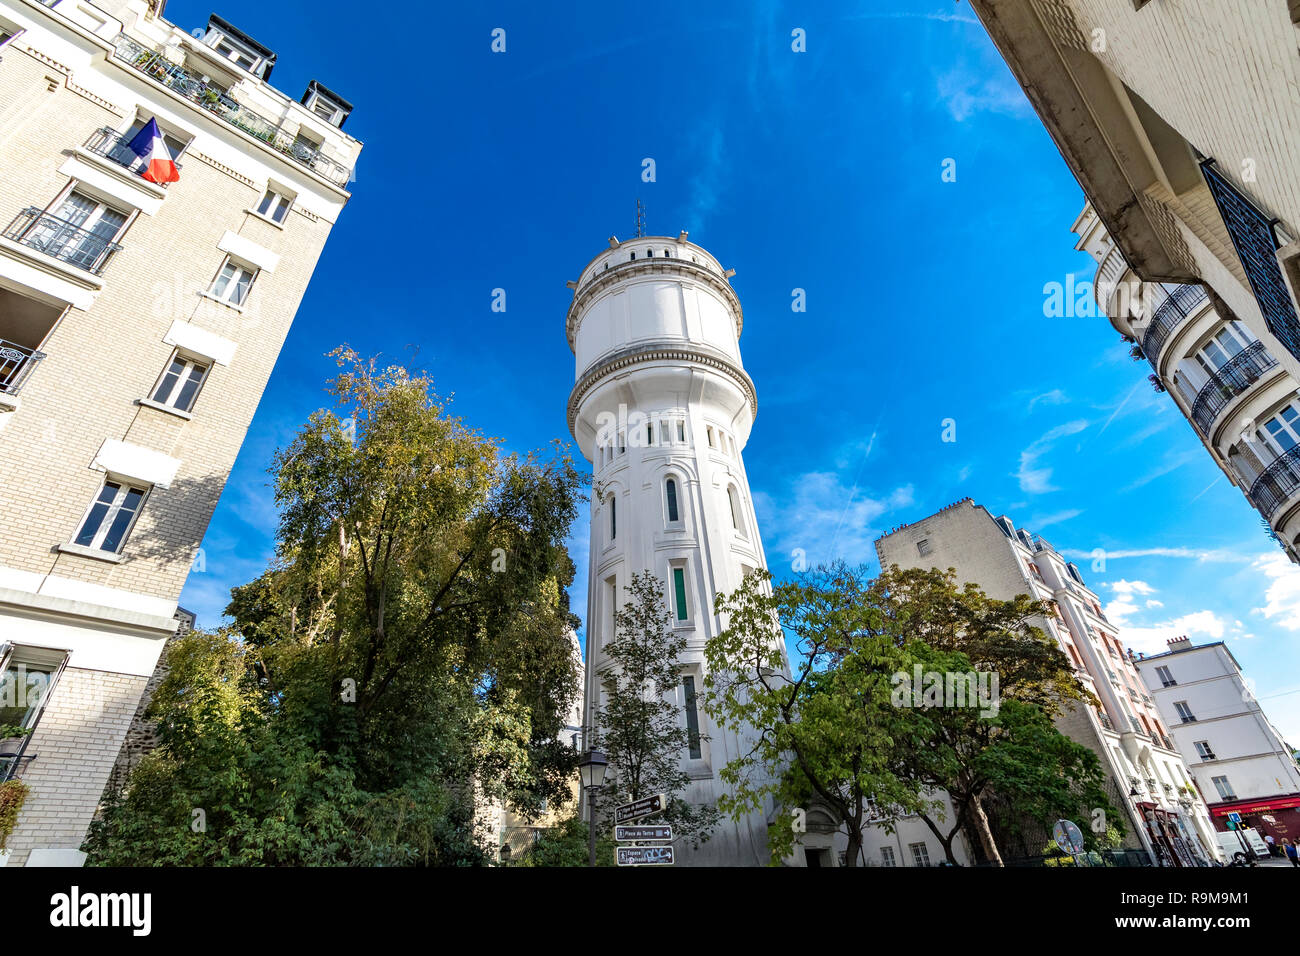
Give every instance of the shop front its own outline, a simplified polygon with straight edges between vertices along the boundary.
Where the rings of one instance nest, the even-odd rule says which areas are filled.
[[[1262,798],[1209,805],[1211,817],[1217,830],[1228,831],[1229,814],[1236,813],[1240,815],[1241,826],[1255,828],[1262,838],[1271,835],[1274,839],[1274,845],[1280,847],[1284,838],[1294,843],[1300,842],[1300,794],[1271,798]]]
[[[1204,854],[1197,853],[1195,841],[1179,816],[1177,812],[1166,810],[1151,802],[1140,802],[1136,804],[1157,859],[1157,865],[1168,867],[1195,867],[1203,864],[1198,859]]]

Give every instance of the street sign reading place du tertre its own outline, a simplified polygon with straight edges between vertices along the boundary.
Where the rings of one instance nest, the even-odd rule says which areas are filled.
[[[672,828],[668,825],[653,825],[625,826],[617,825],[615,829],[615,840],[619,842],[636,841],[672,841]]]
[[[616,861],[618,866],[637,866],[674,865],[673,847],[669,845],[663,846],[650,846],[618,847]]]
[[[620,824],[643,817],[663,812],[666,808],[666,797],[663,793],[618,806],[615,811],[615,823]]]

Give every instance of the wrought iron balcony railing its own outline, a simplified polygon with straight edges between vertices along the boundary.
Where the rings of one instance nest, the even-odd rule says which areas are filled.
[[[1191,417],[1204,436],[1208,437],[1215,420],[1231,401],[1256,382],[1267,372],[1278,364],[1276,359],[1257,341],[1246,347],[1214,374],[1198,392],[1192,407]]]
[[[48,214],[37,208],[29,207],[17,215],[5,232],[4,237],[96,275],[100,274],[108,260],[122,247],[110,238],[98,235],[75,224]]]
[[[203,80],[201,76],[149,49],[125,34],[120,34],[115,43],[117,59],[217,116],[230,124],[339,186],[345,186],[351,178],[351,170],[324,155],[318,150],[287,134],[275,124],[240,104],[224,90]]]
[[[130,148],[128,139],[113,129],[106,127],[93,132],[83,146],[88,151],[104,158],[134,172],[140,172],[145,166],[144,160]],[[181,163],[175,163],[178,169],[182,168]],[[157,184],[165,188],[168,183]]]
[[[10,395],[17,394],[37,363],[45,357],[44,353],[0,338],[0,391]]]
[[[1252,484],[1249,494],[1251,500],[1266,519],[1271,519],[1290,498],[1300,490],[1300,445],[1296,445],[1272,462]]]
[[[1142,348],[1143,353],[1154,368],[1158,370],[1160,353],[1166,341],[1188,316],[1194,308],[1206,299],[1208,294],[1203,286],[1198,285],[1180,285],[1155,311],[1151,321],[1143,335]]]

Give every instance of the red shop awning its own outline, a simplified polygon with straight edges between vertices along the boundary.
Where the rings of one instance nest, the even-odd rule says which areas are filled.
[[[1214,805],[1210,807],[1212,815],[1222,817],[1234,812],[1244,814],[1250,814],[1289,809],[1300,807],[1300,795],[1259,800],[1248,800]]]

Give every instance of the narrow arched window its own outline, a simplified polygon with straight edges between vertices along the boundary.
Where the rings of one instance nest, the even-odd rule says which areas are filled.
[[[739,495],[734,485],[728,487],[728,495],[731,517],[734,529],[743,533]]]
[[[610,537],[611,541],[616,539],[617,527],[616,505],[617,501],[617,497],[611,497],[610,502]]]
[[[675,523],[679,521],[679,512],[677,496],[677,486],[674,478],[667,479],[665,488],[666,492],[668,522]]]

